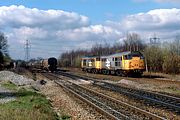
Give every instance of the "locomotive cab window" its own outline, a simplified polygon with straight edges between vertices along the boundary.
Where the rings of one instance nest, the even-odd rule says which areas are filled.
[[[100,61],[100,58],[96,58],[96,61]]]
[[[93,62],[96,60],[92,59],[89,61]]]
[[[124,55],[124,59],[127,60],[128,60],[132,59],[132,55],[128,54],[130,55]]]
[[[140,56],[140,59],[144,59],[144,56]]]
[[[86,60],[83,60],[83,66],[86,66]]]
[[[131,58],[134,57],[140,57],[140,59],[144,59],[143,55],[139,52],[134,52],[130,54]]]
[[[102,58],[102,62],[106,62],[106,58]]]
[[[124,59],[127,60],[129,60],[133,58],[134,57],[140,57],[140,59],[144,59],[143,55],[139,52],[133,52],[127,55],[124,55]]]
[[[122,57],[117,57],[116,56],[115,61],[122,61]]]
[[[116,57],[115,60],[115,66],[120,66],[120,61],[122,61],[122,57]]]

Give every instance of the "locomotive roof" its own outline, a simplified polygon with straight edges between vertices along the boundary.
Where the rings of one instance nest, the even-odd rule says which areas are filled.
[[[80,58],[86,59],[95,58],[98,56],[84,56]]]
[[[101,58],[112,57],[118,57],[124,55],[130,54],[131,52],[130,51],[126,51],[126,52],[117,53],[110,55],[105,56],[101,56]]]
[[[102,58],[113,57],[117,57],[130,54],[130,53],[134,53],[135,52],[127,51],[126,52],[122,52],[109,55],[101,56],[99,57]],[[81,58],[86,59],[96,58],[100,56],[98,56],[85,56]],[[137,52],[137,51],[136,50],[136,52]]]

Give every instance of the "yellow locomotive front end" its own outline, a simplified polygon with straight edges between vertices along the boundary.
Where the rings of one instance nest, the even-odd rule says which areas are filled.
[[[145,69],[145,64],[143,55],[139,52],[133,52],[127,55],[125,55],[123,56],[122,65],[122,69],[127,73],[134,74],[132,73],[138,74],[142,74]]]

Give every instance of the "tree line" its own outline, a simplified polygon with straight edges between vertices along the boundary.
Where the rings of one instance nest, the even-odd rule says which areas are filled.
[[[0,32],[0,71],[2,68],[4,63],[5,64],[7,61],[8,63],[11,59],[8,53],[8,46],[7,41],[8,43],[7,38],[3,32]]]
[[[137,33],[129,33],[123,41],[112,45],[108,44],[110,43],[99,44],[97,43],[92,46],[92,48],[84,50],[84,49],[73,50],[69,52],[63,52],[59,58],[59,63],[60,67],[80,67],[81,65],[81,58],[84,56],[100,56],[112,54],[120,52],[129,51],[138,51],[142,52],[145,57],[145,61],[147,66],[147,70],[151,72],[160,72],[178,74],[180,73],[180,36],[177,36],[173,41],[169,42],[164,42],[160,44],[158,42],[157,44],[145,43]],[[11,60],[10,56],[8,54],[8,49],[7,38],[4,34],[4,33],[0,32],[0,66]]]
[[[144,55],[146,59],[146,62],[148,66],[148,69],[149,71],[158,72],[171,73],[177,74],[180,73],[180,37],[176,37],[172,42],[165,42],[160,45],[159,44],[155,45],[151,45],[147,46],[144,50]]]
[[[93,45],[91,49],[87,50],[80,49],[62,53],[59,59],[59,63],[61,67],[80,67],[81,65],[81,57],[86,56],[100,56],[112,54],[120,52],[129,51],[138,51],[142,52],[145,57],[146,67],[147,65],[147,70],[151,72],[160,72],[177,74],[180,73],[180,37],[176,37],[172,42],[166,42],[154,44],[149,43],[145,43],[137,33],[129,33],[123,41],[122,43],[116,43],[112,45],[108,44],[109,43],[99,44],[97,43]]]

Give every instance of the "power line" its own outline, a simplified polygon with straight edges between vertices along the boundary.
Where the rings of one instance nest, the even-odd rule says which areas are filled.
[[[30,45],[29,40],[26,40],[25,47],[25,61],[28,61],[30,57]]]
[[[153,38],[152,36],[150,39],[150,45],[159,45],[160,43],[160,38],[156,37],[156,35],[155,33]]]

